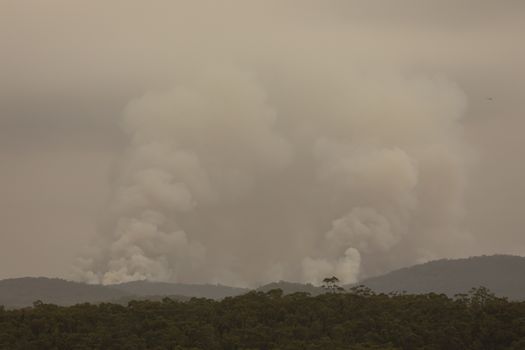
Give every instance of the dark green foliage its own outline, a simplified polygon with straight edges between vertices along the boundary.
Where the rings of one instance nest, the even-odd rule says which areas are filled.
[[[184,302],[165,298],[160,301],[132,301],[126,306],[104,303],[98,305],[86,304],[64,307],[37,302],[30,308],[9,311],[0,307],[0,349],[40,349],[164,349],[183,350],[256,349],[293,350],[297,349],[362,350],[368,349],[385,350],[415,350],[524,349],[525,329],[525,302],[512,302],[495,296],[483,288],[472,290],[468,295],[460,295],[453,299],[441,294],[410,295],[402,294],[375,294],[365,288],[356,288],[350,293],[328,293],[313,297],[305,293],[284,294],[280,289],[266,292],[253,292],[219,301],[197,298]]]
[[[331,276],[333,277],[328,277],[323,279],[323,283],[322,288],[326,291],[330,293],[344,292],[345,290],[343,287],[339,286],[339,279],[335,276]]]

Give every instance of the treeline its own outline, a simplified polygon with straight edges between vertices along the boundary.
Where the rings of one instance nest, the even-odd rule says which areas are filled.
[[[331,350],[394,349],[440,350],[497,349],[525,350],[525,302],[512,302],[495,297],[483,288],[452,298],[437,294],[415,295],[393,294],[375,294],[364,288],[355,288],[349,293],[328,293],[313,297],[301,292],[284,296],[280,290],[273,290],[266,293],[253,292],[219,301],[197,298],[182,302],[166,298],[161,301],[132,301],[126,306],[104,303],[98,305],[86,304],[64,307],[36,302],[32,308],[7,310],[0,306],[0,349],[16,350],[73,349],[159,349],[193,350],[276,349],[284,350],[327,349]]]

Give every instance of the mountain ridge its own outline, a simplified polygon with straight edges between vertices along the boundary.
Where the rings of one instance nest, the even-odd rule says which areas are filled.
[[[440,259],[392,271],[383,275],[362,280],[357,284],[364,285],[378,293],[399,292],[406,292],[410,294],[442,293],[452,297],[456,294],[467,293],[470,289],[483,286],[492,291],[495,295],[517,300],[525,300],[525,257],[510,255],[498,254],[496,255],[486,255],[457,259]]]
[[[249,291],[249,289],[233,287],[217,284],[194,284],[163,282],[158,282],[142,280],[140,281],[134,281],[117,284],[107,285],[111,288],[125,292],[130,294],[139,296],[160,295],[177,295],[202,298],[221,299],[226,297],[239,295]]]
[[[243,294],[253,290],[260,292],[267,292],[273,289],[282,289],[284,294],[303,292],[315,295],[325,292],[322,288],[314,285],[282,281],[269,283],[253,289],[207,284],[191,284],[164,282],[136,281],[110,285],[93,285],[56,278],[38,277],[23,277],[0,280],[0,304],[10,308],[15,308],[31,306],[36,300],[65,306],[84,302],[97,303],[105,302],[124,303],[136,299],[144,299],[159,300],[165,297],[181,300],[187,300],[193,297],[219,299]],[[442,259],[395,270],[380,276],[365,279],[356,284],[343,286],[347,288],[357,285],[363,285],[378,293],[401,292],[416,294],[433,292],[445,294],[449,296],[468,292],[471,288],[486,287],[497,296],[504,297],[515,300],[525,300],[525,257],[499,254],[500,255],[481,256],[459,259]]]
[[[46,303],[51,303],[61,305],[71,305],[83,302],[89,302],[94,303],[117,299],[122,297],[129,296],[127,293],[100,285],[95,285],[78,282],[70,281],[58,278],[36,277],[22,277],[20,278],[12,278],[0,280],[0,305],[4,305],[10,307],[23,307],[32,305],[35,301],[39,300]]]

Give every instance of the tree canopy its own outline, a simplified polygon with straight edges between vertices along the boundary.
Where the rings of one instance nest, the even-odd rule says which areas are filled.
[[[327,293],[317,296],[300,293],[285,295],[279,290],[264,292],[251,292],[217,301],[197,297],[185,302],[166,298],[160,301],[130,301],[127,306],[103,303],[97,305],[85,303],[67,307],[35,302],[33,307],[15,310],[0,309],[0,349],[39,349],[145,349],[202,350],[239,349],[284,350],[305,349],[356,350],[373,349],[434,350],[525,349],[525,303],[498,298],[483,287],[453,298],[440,294],[411,295],[403,294],[376,294],[365,288],[355,288],[349,293]]]

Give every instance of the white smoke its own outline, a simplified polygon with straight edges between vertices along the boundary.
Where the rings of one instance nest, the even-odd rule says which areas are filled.
[[[454,255],[455,240],[469,238],[461,227],[467,151],[462,141],[460,119],[464,111],[466,97],[453,83],[441,78],[428,78],[402,73],[403,67],[375,60],[328,59],[308,54],[319,48],[319,44],[308,42],[309,51],[299,58],[262,44],[266,57],[242,56],[238,47],[230,53],[232,59],[208,57],[212,64],[205,64],[200,60],[182,64],[184,72],[175,76],[171,87],[146,93],[128,104],[121,121],[130,141],[126,156],[122,159],[108,211],[109,223],[103,232],[97,253],[84,260],[81,267],[82,278],[94,282],[110,283],[142,279],[193,282],[219,282],[236,286],[281,279],[318,283],[326,276],[336,275],[345,283],[435,256]],[[322,48],[329,58],[339,54]]]

